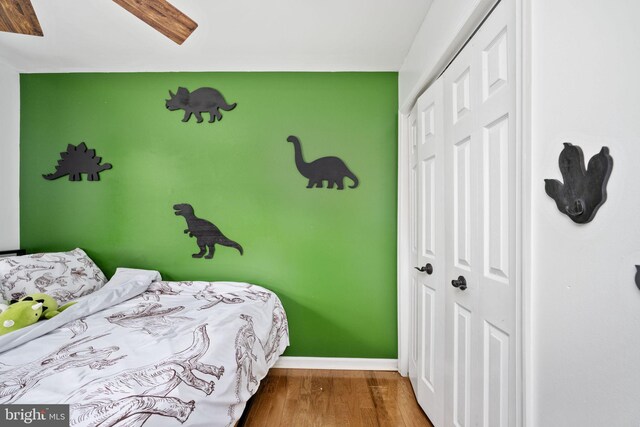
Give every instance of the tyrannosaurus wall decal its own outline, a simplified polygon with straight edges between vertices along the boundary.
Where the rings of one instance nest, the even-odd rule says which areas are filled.
[[[175,215],[184,217],[187,223],[187,228],[183,232],[191,237],[196,237],[200,252],[192,255],[193,258],[204,258],[209,259],[213,258],[215,249],[215,244],[236,248],[242,256],[244,250],[238,243],[229,239],[223,235],[219,228],[209,221],[196,217],[193,208],[190,204],[177,204],[172,207],[175,211]],[[208,247],[209,253],[205,256]]]

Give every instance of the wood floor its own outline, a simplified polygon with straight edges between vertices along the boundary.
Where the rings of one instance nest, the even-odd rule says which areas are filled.
[[[275,427],[279,426],[296,427],[395,426],[422,426],[433,427],[416,402],[409,380],[400,376],[397,372],[366,371],[281,369],[271,369],[268,375],[262,382],[259,389],[245,415],[244,427]]]

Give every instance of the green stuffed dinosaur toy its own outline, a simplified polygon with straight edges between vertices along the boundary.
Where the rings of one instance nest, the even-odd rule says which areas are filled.
[[[8,333],[36,323],[41,318],[43,311],[43,303],[31,301],[21,301],[11,305],[0,314],[0,336]]]
[[[32,325],[42,319],[50,319],[74,304],[76,302],[71,302],[59,307],[55,299],[45,294],[31,294],[20,299],[11,301],[11,303],[5,310],[0,313],[0,335],[2,335]]]
[[[49,295],[41,293],[35,293],[26,296],[18,300],[12,300],[11,303],[12,304],[23,301],[32,301],[39,302],[43,303],[43,314],[42,319],[50,319],[68,308],[76,302],[70,302],[60,307],[58,305],[57,301]]]

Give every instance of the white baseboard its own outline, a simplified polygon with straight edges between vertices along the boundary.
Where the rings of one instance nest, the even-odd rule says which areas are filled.
[[[301,357],[283,356],[279,358],[274,367],[277,368],[300,369],[314,369],[337,370],[367,370],[390,371],[398,371],[398,359],[392,359],[356,358],[336,358],[314,357]]]

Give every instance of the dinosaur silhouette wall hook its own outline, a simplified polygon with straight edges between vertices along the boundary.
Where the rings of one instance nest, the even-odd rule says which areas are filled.
[[[345,177],[349,178],[355,183],[349,188],[356,188],[359,183],[358,178],[349,169],[343,161],[337,157],[323,157],[309,163],[305,162],[303,158],[300,141],[297,137],[292,135],[286,139],[294,145],[295,153],[295,163],[297,168],[301,175],[308,179],[308,183],[307,188],[323,188],[323,181],[328,181],[328,189],[333,189],[335,184],[338,190],[343,190],[344,186],[343,181]]]
[[[81,181],[81,174],[88,174],[88,181],[100,181],[99,173],[112,168],[111,164],[107,163],[100,165],[102,157],[96,157],[95,149],[87,149],[87,145],[83,142],[77,146],[69,144],[66,152],[60,152],[61,159],[58,162],[55,173],[49,174],[44,174],[43,177],[48,180],[54,180],[69,174],[69,181]]]
[[[563,178],[564,184],[557,180],[545,179],[545,190],[548,195],[555,200],[558,209],[576,223],[582,224],[591,222],[600,206],[605,203],[607,197],[606,187],[613,165],[613,160],[609,153],[608,147],[602,147],[601,151],[590,159],[587,170],[585,170],[584,156],[581,148],[566,142],[559,158],[559,167]]]
[[[229,239],[223,235],[219,228],[207,220],[196,217],[193,208],[190,204],[177,204],[173,206],[176,216],[184,216],[188,227],[183,232],[191,237],[196,237],[196,241],[199,248],[200,252],[192,255],[193,258],[204,258],[209,259],[213,258],[215,250],[215,244],[236,248],[243,256],[243,248],[236,242]],[[208,247],[209,253],[205,256]]]
[[[232,111],[238,103],[228,104],[221,93],[215,89],[206,87],[200,88],[192,92],[183,87],[179,87],[176,94],[169,90],[170,99],[166,100],[166,108],[171,111],[180,109],[184,110],[183,122],[187,122],[193,113],[200,124],[203,120],[201,113],[208,112],[210,116],[209,123],[213,123],[215,119],[222,120],[222,113],[218,110]]]

